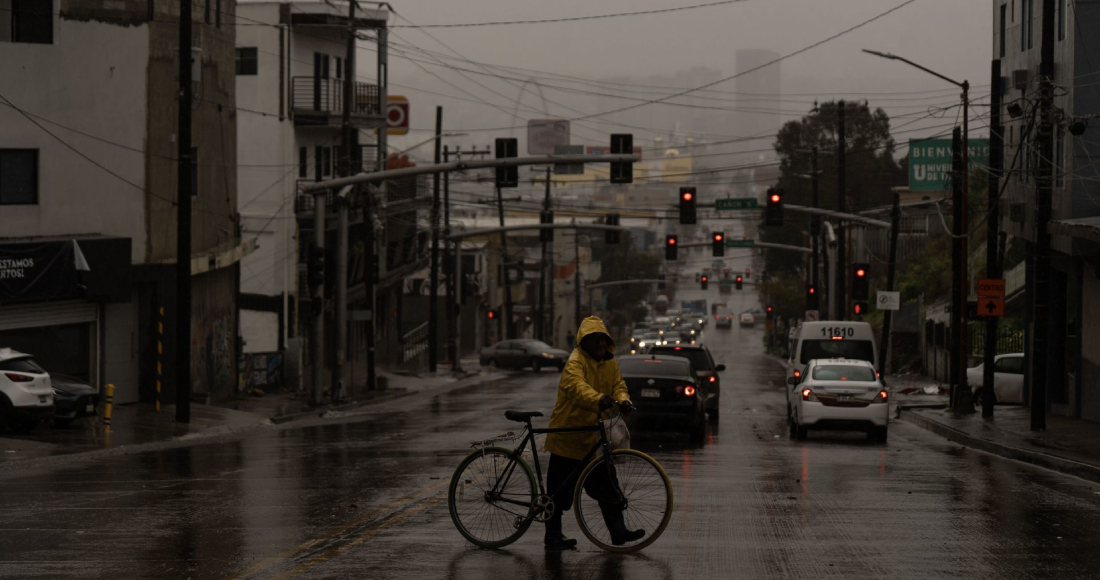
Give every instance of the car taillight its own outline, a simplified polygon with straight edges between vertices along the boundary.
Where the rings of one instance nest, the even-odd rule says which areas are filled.
[[[684,395],[690,397],[690,396],[694,396],[696,392],[696,390],[694,386],[685,386],[683,391]]]
[[[805,401],[818,402],[818,399],[811,389],[807,388],[802,390],[802,399]]]
[[[714,383],[716,382],[716,377],[712,375],[709,378],[709,382]]]
[[[799,378],[801,376],[801,372],[798,370],[794,370],[793,375],[795,378]]]
[[[34,379],[34,377],[26,375],[19,374],[13,373],[5,373],[9,380],[13,382],[32,382]]]
[[[881,390],[876,397],[872,402],[875,403],[884,403],[888,401],[888,394],[886,390]]]

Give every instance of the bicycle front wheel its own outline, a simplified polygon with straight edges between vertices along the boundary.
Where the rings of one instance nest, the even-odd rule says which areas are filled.
[[[467,456],[455,471],[449,487],[448,504],[451,517],[458,531],[473,544],[485,548],[499,548],[512,543],[524,534],[531,524],[537,495],[535,478],[529,465],[519,456],[512,462],[510,450],[495,447],[478,450]]]
[[[575,508],[577,521],[584,535],[592,542],[604,550],[621,553],[635,552],[651,544],[662,534],[671,518],[673,506],[673,491],[668,475],[654,459],[639,451],[627,449],[612,450],[612,463],[610,467],[602,456],[592,461],[581,474],[575,493]],[[639,540],[619,545],[613,544],[606,517],[598,502],[586,493],[586,489],[601,489],[611,495],[621,494],[622,505],[608,507],[610,518],[618,517],[617,511],[621,506],[623,521],[627,530],[643,529],[647,533]]]

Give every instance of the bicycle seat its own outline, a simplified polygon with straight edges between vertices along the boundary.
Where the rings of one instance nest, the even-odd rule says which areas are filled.
[[[506,418],[512,421],[520,422],[524,422],[533,417],[542,417],[544,413],[536,411],[525,412],[510,410],[506,410],[505,415]]]

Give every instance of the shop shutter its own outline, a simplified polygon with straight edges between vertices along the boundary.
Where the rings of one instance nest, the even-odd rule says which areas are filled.
[[[24,304],[0,306],[0,331],[17,329],[80,323],[93,323],[97,321],[97,303],[80,300],[72,300],[30,304]]]

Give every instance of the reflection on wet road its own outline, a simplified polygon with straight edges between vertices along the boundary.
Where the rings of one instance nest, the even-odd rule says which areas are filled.
[[[1091,484],[965,449],[901,422],[892,423],[890,442],[884,447],[867,442],[862,433],[813,432],[806,443],[787,438],[781,366],[763,355],[759,329],[716,330],[710,326],[704,337],[724,364],[721,419],[700,446],[674,434],[635,433],[634,446],[657,457],[673,479],[676,509],[667,532],[640,555],[603,554],[584,540],[569,514],[565,533],[581,540],[577,552],[544,553],[539,524],[506,550],[480,550],[465,542],[453,527],[445,504],[446,483],[471,441],[517,428],[502,416],[506,407],[549,412],[555,397],[556,374],[523,372],[503,381],[387,403],[342,418],[300,427],[267,430],[208,444],[0,475],[1,578],[440,578],[473,579],[556,578],[862,578],[866,577],[1095,578],[1100,560],[1092,539],[1100,521],[1100,491]],[[728,299],[734,312],[754,306],[747,291]]]

